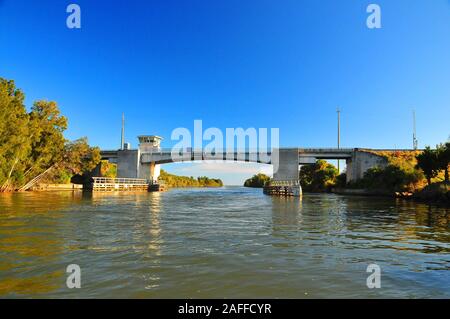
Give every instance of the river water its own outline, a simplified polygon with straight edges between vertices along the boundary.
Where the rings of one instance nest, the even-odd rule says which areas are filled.
[[[324,194],[305,194],[301,200],[263,196],[262,190],[235,187],[216,189],[175,189],[165,193],[106,193],[84,194],[80,192],[0,194],[0,297],[83,298],[333,298],[450,298],[450,209],[382,198],[352,197]],[[369,289],[366,284],[368,264],[378,264],[381,270],[381,289]],[[81,267],[81,289],[68,289],[66,268],[71,263]]]

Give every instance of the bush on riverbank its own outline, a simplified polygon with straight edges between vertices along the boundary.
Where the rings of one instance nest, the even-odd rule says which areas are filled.
[[[179,176],[170,174],[163,170],[161,170],[159,180],[164,182],[168,187],[175,187],[173,188],[182,187],[223,187],[223,182],[219,179],[213,179],[206,177],[198,177],[198,178],[183,176]]]
[[[362,179],[349,185],[350,188],[363,188],[371,190],[382,190],[386,192],[413,192],[422,189],[426,184],[425,176],[421,170],[417,168],[417,158],[423,151],[370,151],[375,154],[386,158],[389,164],[385,168],[377,167],[369,169],[364,175]]]
[[[388,161],[389,165],[384,168],[377,167],[370,169],[366,172],[361,180],[352,183],[346,188],[355,189],[360,189],[373,194],[384,194],[389,195],[394,194],[413,198],[421,200],[444,202],[449,203],[449,189],[448,174],[450,151],[450,143],[438,145],[434,150],[428,147],[423,151],[406,152],[398,151],[372,151],[377,155],[385,157]]]
[[[270,182],[271,178],[264,174],[260,173],[255,175],[249,179],[246,180],[244,184],[244,187],[255,188],[262,188],[267,184]]]
[[[426,182],[422,172],[413,168],[408,168],[405,164],[401,167],[394,164],[390,164],[385,168],[373,167],[366,172],[361,180],[354,182],[349,185],[350,188],[359,188],[373,190],[382,190],[392,192],[415,191],[424,187]]]

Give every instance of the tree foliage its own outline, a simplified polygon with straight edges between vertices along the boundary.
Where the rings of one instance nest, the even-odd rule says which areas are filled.
[[[69,170],[72,174],[76,175],[76,174],[80,175],[86,172],[92,171],[99,164],[101,160],[100,149],[97,147],[93,147],[89,146],[88,139],[84,137],[77,140],[67,143],[64,150],[63,160],[60,166]]]
[[[24,180],[24,161],[27,157],[30,151],[29,134],[29,129],[28,124],[29,118],[24,103],[24,96],[23,92],[15,87],[14,81],[10,81],[0,78],[0,190],[10,190],[15,182]]]
[[[183,176],[179,176],[170,174],[163,170],[161,170],[159,180],[164,182],[168,187],[223,187],[223,182],[219,179],[213,179],[206,177],[198,177],[198,178]]]
[[[368,170],[362,179],[353,183],[350,187],[372,189],[388,191],[405,191],[416,192],[424,188],[426,184],[430,185],[434,182],[442,180],[442,170],[445,174],[447,183],[448,181],[449,151],[450,143],[438,145],[436,149],[432,149],[428,146],[422,151],[409,152],[399,151],[374,151],[375,154],[386,157],[388,161],[389,165],[384,168],[376,167]]]
[[[266,184],[270,182],[270,177],[264,174],[260,173],[255,175],[249,179],[246,180],[244,184],[245,187],[258,188],[262,188],[267,185]]]
[[[109,162],[108,160],[102,160],[101,163],[101,175],[102,177],[115,178],[117,177],[117,164]]]
[[[336,179],[339,174],[337,168],[333,165],[323,160],[318,160],[315,164],[302,166],[300,172],[300,182],[303,190],[307,192],[321,192],[330,190],[330,188],[336,184]]]
[[[27,158],[27,171],[39,173],[53,164],[58,162],[62,159],[65,146],[65,139],[63,133],[67,128],[67,118],[61,115],[56,102],[38,101],[34,103],[29,116],[29,138],[31,146],[31,151]]]
[[[423,174],[419,171],[414,169],[410,169],[393,164],[389,164],[386,168],[375,167],[370,169],[365,173],[363,178],[352,185],[353,187],[393,192],[396,191],[411,191],[417,189],[423,179]]]
[[[74,142],[67,142],[63,134],[67,127],[67,118],[62,115],[56,103],[51,101],[36,101],[28,113],[24,103],[25,96],[22,91],[16,88],[14,82],[0,78],[0,191],[11,191],[19,188],[51,167],[55,168],[52,173],[56,181],[67,180],[68,176],[93,169],[100,160],[100,149],[89,147],[86,139],[81,139]]]
[[[450,156],[450,142],[446,142],[448,143],[438,145],[436,150],[437,164],[437,168],[444,171],[445,181],[447,183],[449,183],[449,176]]]
[[[436,176],[437,176],[439,170],[439,166],[438,161],[437,152],[433,150],[429,147],[426,147],[426,148],[422,153],[417,156],[417,168],[421,169],[423,172],[427,180],[429,186],[431,183],[431,179]]]

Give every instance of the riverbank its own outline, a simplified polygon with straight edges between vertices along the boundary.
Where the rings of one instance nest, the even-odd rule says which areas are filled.
[[[428,186],[413,195],[412,198],[416,200],[428,202],[434,202],[445,203],[450,206],[450,184],[446,183],[436,183]]]
[[[450,207],[450,185],[443,183],[437,183],[426,187],[418,192],[393,192],[384,190],[376,189],[361,189],[339,188],[333,188],[331,192],[339,195],[362,196],[387,197],[404,199],[430,203],[443,204]]]
[[[83,185],[82,185],[70,183],[68,184],[39,184],[31,188],[30,191],[38,191],[36,192],[43,191],[66,191],[81,190],[83,189]]]
[[[349,195],[368,196],[372,196],[391,197],[395,195],[391,193],[381,190],[377,190],[359,189],[339,188],[335,188],[331,189],[331,193],[333,193],[341,195]]]

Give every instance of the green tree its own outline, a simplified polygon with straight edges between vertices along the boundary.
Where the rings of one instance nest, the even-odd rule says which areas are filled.
[[[389,164],[386,168],[375,167],[370,169],[365,172],[364,177],[360,180],[353,184],[353,186],[370,189],[389,191],[399,191],[412,190],[413,186],[419,182],[417,181],[423,180],[423,176],[420,171],[403,167],[393,164]]]
[[[111,178],[116,178],[117,176],[117,164],[109,162],[108,160],[102,160],[101,163],[101,176]]]
[[[338,174],[337,168],[333,165],[323,160],[318,160],[315,164],[302,166],[299,174],[300,182],[302,187],[305,191],[314,192],[320,192],[329,190],[333,186],[335,185]]]
[[[78,174],[79,175],[92,171],[101,162],[101,158],[100,149],[97,147],[91,147],[88,142],[88,138],[84,137],[66,144],[64,149],[62,161],[60,166],[70,171],[74,175]]]
[[[168,173],[162,169],[160,173],[159,181],[163,182],[169,187],[223,187],[223,182],[219,179],[213,179],[206,177],[198,177],[198,178],[183,176],[179,176]]]
[[[29,127],[31,147],[31,152],[26,163],[27,167],[26,176],[39,174],[48,168],[58,163],[62,160],[66,141],[64,137],[63,133],[67,128],[67,118],[61,115],[56,102],[38,101],[34,103],[29,116]]]
[[[87,139],[80,139],[76,141],[67,143],[63,134],[67,127],[67,119],[61,114],[56,102],[40,101],[35,102],[28,114],[24,102],[24,95],[21,90],[17,89],[13,81],[0,78],[0,191],[10,191],[22,188],[25,189],[37,181],[49,175],[56,181],[65,181],[74,174],[81,174],[92,170],[100,161],[100,149],[88,146]]]
[[[86,138],[80,138],[80,139],[66,143],[62,152],[62,155],[57,163],[53,165],[54,169],[46,174],[42,181],[46,183],[52,183],[63,184],[71,182],[72,178],[76,175],[75,183],[83,183],[85,179],[84,175],[89,175],[101,161],[101,157],[99,147],[90,147]],[[102,176],[109,177],[116,177],[116,165],[108,162],[109,161],[102,161]]]
[[[28,123],[28,117],[24,103],[24,96],[23,92],[15,87],[14,81],[10,81],[0,78],[0,191],[7,191],[13,189],[16,182],[24,180],[23,168],[23,162],[27,157],[30,150],[30,145]]]
[[[260,173],[256,175],[255,175],[251,178],[246,180],[244,184],[245,187],[258,188],[263,188],[266,184],[270,182],[270,177],[264,174]]]
[[[437,176],[439,169],[438,161],[437,156],[437,152],[429,147],[426,147],[426,148],[421,154],[417,155],[417,168],[421,169],[423,172],[427,180],[429,186],[430,184],[431,186],[431,179],[436,176]]]
[[[444,170],[445,174],[445,182],[449,184],[449,175],[450,155],[450,142],[446,142],[448,143],[438,145],[436,150],[437,154],[436,153],[437,159],[437,165],[440,170]]]

